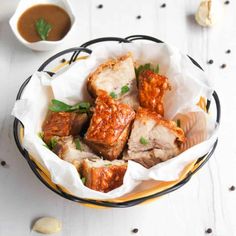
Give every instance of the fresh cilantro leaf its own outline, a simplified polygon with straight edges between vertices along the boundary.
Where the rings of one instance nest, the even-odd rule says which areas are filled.
[[[146,139],[142,136],[139,141],[140,141],[141,144],[146,145],[148,144],[148,140]]]
[[[57,144],[57,139],[54,137],[52,137],[50,141],[50,149],[54,149]]]
[[[88,102],[80,102],[72,106],[58,100],[54,99],[52,99],[51,102],[52,103],[49,107],[49,111],[50,110],[54,112],[70,112],[74,111],[77,112],[84,113],[88,112],[90,107],[90,103]]]
[[[74,140],[76,147],[76,149],[82,151],[81,143],[80,142],[79,138],[77,138]]]
[[[50,149],[48,145],[46,144],[44,144],[42,145],[48,149]]]
[[[107,166],[107,167],[113,165],[111,163],[108,163],[104,165]]]
[[[90,107],[90,103],[88,102],[80,102],[76,104],[72,106],[71,105],[70,111],[74,111],[82,113],[84,113],[88,112]]]
[[[159,64],[157,64],[155,70],[154,68],[154,73],[159,74]]]
[[[44,137],[44,132],[39,132],[38,134],[39,138],[43,139]]]
[[[43,146],[50,150],[54,149],[57,144],[58,141],[56,137],[52,137],[49,143],[49,144],[44,143]]]
[[[143,65],[141,65],[137,68],[135,68],[136,77],[138,78],[139,76],[143,71],[150,70],[157,74],[159,73],[159,64],[155,65],[157,66],[155,67],[149,63]]]
[[[117,99],[117,94],[115,92],[111,92],[110,95],[111,97],[115,99],[116,97]]]
[[[82,177],[81,180],[84,185],[86,181],[86,178],[84,177]]]
[[[48,37],[49,32],[51,31],[52,27],[50,24],[45,21],[45,19],[41,18],[37,20],[35,24],[36,30],[38,34],[42,40],[46,40]]]
[[[49,107],[49,110],[53,111],[53,112],[70,111],[71,107],[71,106],[64,103],[58,100],[54,99],[52,99],[51,102],[52,103]]]
[[[122,95],[126,93],[130,90],[128,86],[126,85],[121,88],[121,93]]]
[[[152,70],[152,67],[150,63],[148,63],[143,66],[143,70]]]

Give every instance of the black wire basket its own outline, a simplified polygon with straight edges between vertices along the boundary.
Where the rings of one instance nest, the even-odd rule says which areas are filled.
[[[14,136],[16,144],[19,150],[29,165],[32,170],[41,182],[55,193],[66,199],[89,206],[98,207],[123,208],[134,206],[148,201],[149,200],[154,199],[174,191],[181,187],[188,182],[195,173],[207,162],[214,152],[218,142],[218,138],[214,144],[208,152],[203,156],[198,158],[193,167],[182,179],[166,188],[147,195],[120,200],[107,200],[105,201],[81,198],[72,195],[65,190],[61,187],[55,184],[51,181],[50,176],[46,174],[44,169],[37,163],[22,146],[23,130],[23,126],[21,122],[15,117],[13,128]],[[79,55],[84,53],[88,54],[88,55],[92,53],[92,49],[87,48],[94,44],[101,43],[109,41],[113,41],[119,43],[129,43],[136,40],[146,40],[151,41],[157,43],[163,43],[162,41],[156,38],[150,36],[142,35],[133,35],[125,38],[113,37],[107,37],[95,39],[87,42],[81,45],[80,47],[72,48],[62,51],[51,57],[47,60],[39,67],[38,71],[46,71],[49,75],[53,76],[55,74],[53,71],[47,70],[47,66],[52,63],[58,60],[66,55],[71,54],[68,59],[68,64],[72,64],[77,60]],[[220,103],[217,93],[214,91],[212,95],[212,101],[208,100],[205,107],[207,112],[214,101],[216,108],[216,121],[219,125],[220,121],[221,110]],[[19,100],[25,88],[31,79],[31,75],[21,86],[17,95],[16,100]],[[203,70],[199,64],[192,58],[188,56],[194,65]]]

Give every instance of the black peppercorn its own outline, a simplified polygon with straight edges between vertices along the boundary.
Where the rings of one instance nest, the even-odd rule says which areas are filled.
[[[221,67],[223,70],[226,66],[226,64],[222,64]]]
[[[232,185],[229,189],[231,191],[235,191],[235,186]]]
[[[61,63],[65,63],[66,61],[66,59],[64,57],[62,60],[61,58]]]
[[[208,64],[213,64],[214,62],[211,58],[208,62]]]
[[[138,233],[139,229],[138,231],[138,228],[134,228],[132,231],[132,233]]]
[[[1,161],[1,166],[6,166],[6,162],[5,161]]]
[[[225,52],[228,54],[232,53],[231,52],[231,50],[229,49]]]
[[[230,2],[231,1],[225,1],[224,4],[228,5]]]
[[[166,7],[166,3],[163,3],[161,6],[161,8],[165,8]]]
[[[103,7],[102,3],[101,5],[100,3],[97,7],[98,9],[102,9]]]
[[[141,15],[139,15],[135,18],[137,19],[141,19]]]
[[[212,233],[212,229],[210,228],[208,228],[205,232],[208,234]]]

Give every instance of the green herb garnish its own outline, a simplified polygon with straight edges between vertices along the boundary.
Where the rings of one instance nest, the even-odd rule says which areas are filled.
[[[49,107],[49,111],[50,110],[54,112],[70,112],[74,111],[82,113],[84,113],[88,112],[90,107],[90,103],[88,102],[80,102],[72,106],[60,101],[56,100],[57,99],[52,99],[51,102],[52,103]]]
[[[159,74],[159,64],[157,64],[155,70],[154,68],[154,73]]]
[[[44,144],[42,145],[48,149],[50,149],[48,145],[46,144]]]
[[[81,180],[84,185],[86,181],[86,178],[84,177],[82,177]]]
[[[58,140],[56,137],[52,137],[49,143],[49,144],[44,143],[43,146],[50,150],[53,150],[57,144]]]
[[[122,95],[126,93],[130,90],[128,86],[126,85],[121,88],[121,93]]]
[[[110,95],[111,97],[115,99],[116,97],[117,99],[117,94],[115,92],[111,92]]]
[[[140,141],[141,144],[146,145],[148,144],[148,140],[146,139],[142,136],[139,141]]]
[[[108,163],[103,166],[108,166],[106,167],[113,165],[110,163]]]
[[[177,126],[177,127],[181,127],[181,122],[178,118],[176,122]]]
[[[53,27],[42,18],[41,18],[37,20],[35,24],[36,30],[38,34],[42,40],[46,40],[48,37],[48,35],[52,28]]]
[[[52,137],[50,141],[50,143],[49,147],[51,150],[54,149],[57,144],[57,139],[54,137]]]
[[[159,64],[155,65],[157,66],[155,67],[149,63],[143,65],[141,65],[137,68],[135,68],[136,77],[138,78],[141,72],[142,73],[143,71],[150,70],[157,74],[159,73]]]
[[[77,111],[81,113],[85,113],[89,111],[90,105],[90,103],[88,102],[80,102],[72,106],[71,107],[71,111]]]
[[[82,151],[81,143],[80,142],[79,138],[77,138],[74,140],[76,147],[76,149]]]
[[[70,111],[71,107],[71,106],[64,103],[55,99],[52,99],[51,102],[52,103],[49,107],[49,110],[56,112],[66,111]]]
[[[39,132],[38,134],[39,138],[43,139],[44,137],[44,132]]]

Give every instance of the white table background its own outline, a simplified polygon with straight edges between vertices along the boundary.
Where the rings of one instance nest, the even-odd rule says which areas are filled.
[[[213,29],[204,29],[196,24],[193,17],[199,1],[195,0],[166,0],[167,8],[159,8],[164,1],[158,0],[72,0],[73,5],[78,17],[77,29],[69,41],[54,51],[46,52],[34,52],[26,48],[17,41],[10,29],[8,22],[16,7],[18,0],[0,0],[0,160],[5,160],[8,164],[6,168],[0,166],[0,236],[17,236],[38,235],[31,231],[31,223],[40,216],[55,216],[63,222],[63,231],[57,235],[70,236],[106,236],[110,235],[119,236],[125,236],[132,235],[131,230],[136,227],[140,229],[137,235],[148,236],[198,236],[205,235],[205,231],[209,226],[213,231],[211,235],[218,236],[236,236],[236,191],[231,192],[227,189],[232,185],[236,185],[236,130],[235,126],[236,104],[236,2],[232,0],[229,5],[223,5],[225,15]],[[93,38],[107,36],[127,36],[134,34],[145,34],[154,36],[174,45],[197,60],[203,67],[211,80],[215,80],[215,86],[221,100],[222,110],[222,121],[220,133],[219,144],[215,153],[208,163],[182,188],[150,204],[124,209],[111,209],[99,210],[87,208],[59,197],[44,186],[35,176],[15,146],[12,131],[13,119],[10,115],[18,89],[25,79],[34,72],[43,61],[55,53],[63,49],[79,45]],[[208,59],[214,59],[214,65],[205,64]],[[222,63],[228,64],[225,69],[219,69]],[[98,4],[103,4],[103,9],[97,9]],[[226,49],[231,49],[231,54],[225,54]],[[142,16],[141,20],[136,19],[137,14]]]

